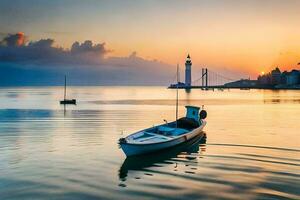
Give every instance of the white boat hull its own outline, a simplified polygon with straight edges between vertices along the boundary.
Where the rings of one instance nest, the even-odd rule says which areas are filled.
[[[130,143],[121,143],[120,145],[123,151],[126,155],[127,156],[131,156],[145,154],[150,153],[169,148],[190,140],[200,134],[201,134],[206,123],[207,122],[203,121],[202,125],[199,127],[187,133],[173,138],[169,140],[157,143],[142,144]]]

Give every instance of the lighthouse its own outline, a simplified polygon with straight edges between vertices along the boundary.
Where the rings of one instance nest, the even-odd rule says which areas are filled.
[[[189,54],[188,54],[185,64],[185,86],[186,86],[190,87],[191,85],[191,80],[192,82],[191,75],[191,68],[192,64],[191,59]]]

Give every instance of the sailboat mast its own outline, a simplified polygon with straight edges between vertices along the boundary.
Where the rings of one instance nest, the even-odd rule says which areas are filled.
[[[176,74],[177,79],[176,82],[177,80],[176,89],[176,129],[178,125],[178,123],[177,125],[178,115],[178,95],[179,97],[178,92],[179,77],[179,66],[177,63],[177,76]]]
[[[65,78],[64,91],[64,100],[66,100],[66,76],[65,74]]]

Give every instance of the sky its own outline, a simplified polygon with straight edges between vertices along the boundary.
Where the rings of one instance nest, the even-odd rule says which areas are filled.
[[[104,84],[111,85],[126,84],[157,85],[171,83],[178,62],[183,72],[186,55],[190,53],[193,63],[193,78],[196,79],[203,66],[232,78],[243,78],[248,77],[255,78],[262,72],[267,72],[278,66],[283,70],[289,70],[293,68],[299,68],[300,56],[300,0],[245,0],[241,1],[231,0],[137,0],[87,0],[83,1],[73,0],[13,0],[0,0],[0,70],[11,76],[0,75],[3,79],[2,84],[12,84],[17,81],[21,84],[31,84],[31,80],[35,80],[35,84],[45,84],[58,81],[57,77],[64,73],[70,74],[76,84]],[[17,42],[10,44],[6,42],[15,38]],[[21,72],[29,77],[18,77]]]

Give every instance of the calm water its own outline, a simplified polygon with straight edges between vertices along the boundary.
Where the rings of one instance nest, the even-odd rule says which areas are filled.
[[[193,90],[189,92],[180,91],[180,115],[184,115],[184,105],[189,104],[200,106],[204,104],[208,114],[206,132],[206,141],[196,139],[187,144],[159,154],[137,159],[126,159],[123,153],[118,147],[117,140],[121,137],[143,128],[162,123],[164,118],[170,121],[174,119],[174,103],[175,91],[159,87],[69,87],[68,96],[78,99],[78,106],[67,106],[66,114],[58,103],[64,93],[61,87],[40,87],[38,88],[0,88],[0,199],[126,199],[273,199],[300,199],[300,91],[242,91],[238,90],[222,91],[207,91]]]

